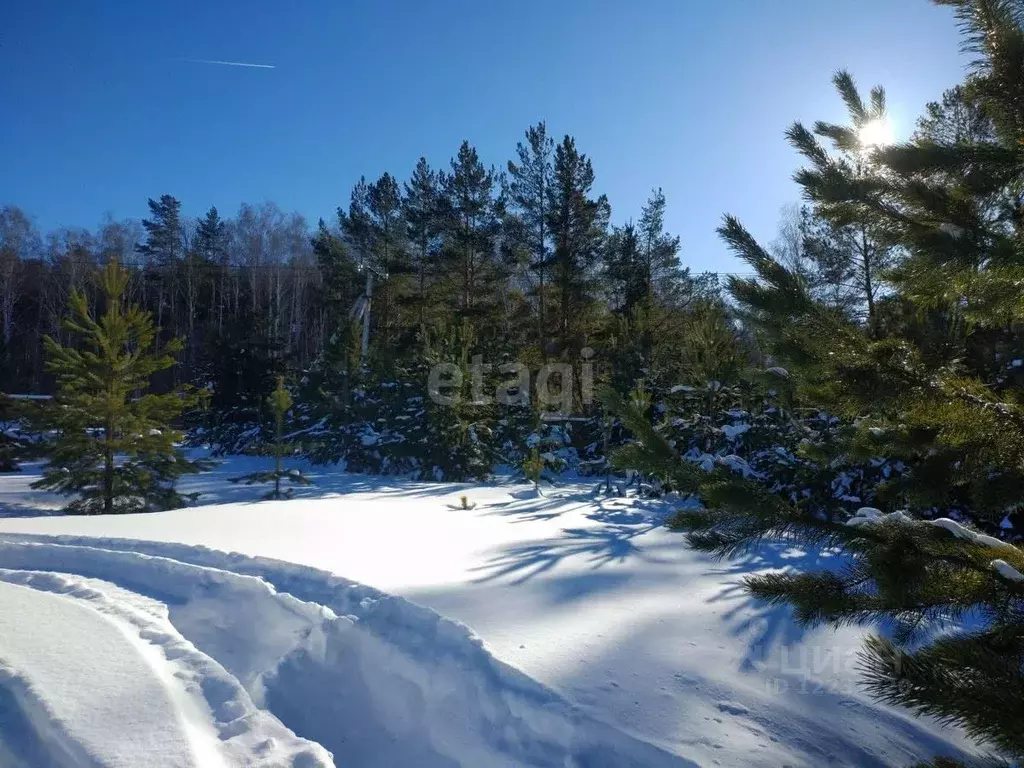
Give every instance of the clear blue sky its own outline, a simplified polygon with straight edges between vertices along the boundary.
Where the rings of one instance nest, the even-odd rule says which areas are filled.
[[[0,17],[0,202],[20,205],[41,227],[97,225],[106,211],[118,218],[144,216],[146,198],[170,192],[194,216],[212,205],[232,215],[240,203],[272,200],[311,219],[331,217],[359,175],[375,177],[386,170],[404,179],[421,155],[442,166],[468,137],[486,162],[503,167],[528,124],[544,119],[555,134],[571,133],[594,161],[598,191],[609,194],[616,223],[635,216],[651,188],[660,184],[668,195],[668,227],[683,238],[682,260],[696,269],[737,269],[713,232],[723,212],[734,212],[762,239],[772,239],[781,206],[799,197],[790,177],[799,160],[782,138],[792,120],[841,119],[844,113],[829,80],[835,68],[849,68],[862,86],[885,85],[897,133],[907,133],[924,104],[961,79],[963,60],[950,11],[924,0],[634,0],[295,0],[173,2],[169,0],[5,0]],[[182,61],[189,58],[263,63],[275,68],[247,68]]]

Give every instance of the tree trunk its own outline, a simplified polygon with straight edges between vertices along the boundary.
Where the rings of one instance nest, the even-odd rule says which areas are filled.
[[[869,330],[873,331],[875,327],[875,311],[873,291],[872,274],[873,267],[872,260],[872,248],[867,239],[866,231],[862,227],[861,232],[861,245],[862,273],[868,313],[868,326]]]
[[[282,448],[281,450],[283,413],[279,411],[276,415],[275,436],[275,486],[274,495],[275,499],[280,499],[281,459]]]
[[[113,513],[114,491],[114,460],[113,433],[114,429],[113,416],[111,411],[113,399],[113,383],[111,382],[108,388],[108,399],[106,418],[104,428],[104,465],[103,488],[104,495],[103,508],[105,514]]]

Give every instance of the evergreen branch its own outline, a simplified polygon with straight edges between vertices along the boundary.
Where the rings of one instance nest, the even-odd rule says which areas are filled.
[[[967,633],[939,640],[916,652],[902,649],[889,640],[876,636],[870,637],[860,656],[865,688],[874,697],[886,703],[910,708],[918,713],[935,717],[941,722],[962,726],[972,737],[1013,754],[1024,754],[1024,736],[1019,727],[1019,708],[1009,704],[1024,701],[1024,685],[1020,670],[1024,659],[1024,631],[1017,627],[1012,629],[999,628],[977,633]]]

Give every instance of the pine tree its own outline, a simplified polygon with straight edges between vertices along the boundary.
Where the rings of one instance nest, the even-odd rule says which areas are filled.
[[[848,127],[819,121],[813,127],[813,133],[800,123],[795,123],[787,132],[790,143],[810,163],[810,167],[799,170],[794,178],[803,188],[805,197],[812,203],[815,215],[831,224],[833,237],[841,241],[841,247],[854,255],[855,277],[859,301],[863,307],[867,326],[874,327],[877,317],[876,300],[880,292],[881,275],[894,259],[894,245],[888,233],[858,195],[848,195],[842,198],[830,194],[826,184],[840,175],[847,185],[865,188],[876,187],[884,182],[879,173],[880,167],[872,161],[872,145],[865,145],[862,139],[868,133],[885,128],[887,118],[884,88],[874,87],[870,94],[870,104],[865,104],[851,75],[841,70],[832,78],[836,89],[846,105],[852,125]],[[816,137],[828,139],[835,150],[830,154]]]
[[[841,310],[852,318],[859,316],[863,301],[861,287],[858,280],[857,253],[849,239],[828,220],[816,214],[809,205],[786,207],[780,225],[779,236],[769,249],[772,255],[785,267],[806,283],[808,291],[815,299]]]
[[[553,242],[552,275],[558,298],[558,336],[562,353],[568,354],[582,347],[582,334],[585,329],[584,321],[594,299],[596,272],[604,246],[611,206],[604,195],[592,200],[590,196],[595,178],[591,160],[578,151],[574,139],[566,135],[554,150],[554,186],[549,218],[549,226]]]
[[[175,365],[174,355],[181,350],[181,340],[173,340],[160,349],[157,345],[157,329],[150,314],[135,306],[124,307],[123,299],[129,275],[112,259],[99,277],[106,307],[102,316],[94,320],[84,294],[74,290],[70,300],[72,313],[63,328],[80,346],[63,346],[51,337],[45,337],[47,368],[57,378],[57,395],[45,418],[58,433],[44,477],[32,486],[78,496],[66,509],[77,514],[121,513],[165,509],[183,505],[186,499],[174,490],[178,477],[201,470],[204,463],[189,460],[174,446],[182,437],[173,425],[195,398],[180,389],[163,395],[148,392],[151,376]]]
[[[616,227],[609,237],[604,256],[604,282],[612,305],[621,315],[630,316],[643,301],[647,294],[649,285],[641,265],[642,259],[640,241],[635,224],[631,221],[620,227]]]
[[[404,219],[403,199],[399,185],[393,176],[385,172],[372,187],[369,199],[369,210],[375,238],[376,261],[380,266],[384,279],[381,288],[378,315],[382,344],[389,346],[398,340],[403,328],[407,327],[401,314],[407,299],[408,289],[408,277],[411,270],[407,242],[407,225]]]
[[[165,267],[171,265],[182,257],[184,250],[184,231],[181,216],[181,202],[172,196],[165,194],[156,201],[148,199],[151,218],[141,221],[147,234],[147,241],[136,248],[138,252],[149,257],[156,266]]]
[[[995,138],[993,122],[978,99],[974,97],[969,85],[959,85],[945,91],[939,102],[929,102],[926,106],[926,114],[918,119],[913,137],[918,142],[930,141],[940,145],[952,145],[991,141]]]
[[[325,388],[319,395],[330,400],[340,396],[346,403],[350,374],[358,368],[358,360],[350,360],[355,332],[351,313],[362,284],[358,266],[342,236],[329,228],[321,218],[316,234],[311,241],[321,280],[319,302],[325,316],[323,331],[324,341],[313,367],[320,380],[315,385]]]
[[[197,223],[194,249],[199,258],[211,273],[215,269],[217,276],[217,282],[214,288],[215,299],[212,304],[216,307],[217,325],[218,332],[223,328],[225,307],[227,303],[228,257],[229,237],[226,224],[220,217],[216,207],[211,207],[203,218]]]
[[[436,267],[435,263],[440,245],[441,220],[440,181],[439,174],[431,169],[425,158],[420,158],[411,178],[404,186],[403,211],[407,228],[407,236],[412,248],[417,287],[417,309],[416,318],[418,327],[423,328],[427,321],[427,280]]]
[[[281,342],[270,331],[270,319],[262,313],[253,314],[243,305],[219,335],[213,338],[210,355],[211,362],[207,375],[209,403],[213,418],[202,438],[215,453],[244,453],[269,441],[271,433],[271,413],[267,408],[268,399],[273,391],[278,376],[285,370],[287,362]]]
[[[372,277],[373,311],[371,317],[376,329],[378,352],[389,352],[399,333],[398,328],[401,324],[398,312],[400,299],[404,298],[406,277],[410,271],[401,193],[397,181],[386,172],[376,182],[370,183],[363,177],[353,189],[347,214],[339,210],[339,222],[364,271],[368,270]]]
[[[675,521],[696,548],[727,557],[769,540],[832,548],[843,556],[844,567],[809,573],[773,573],[747,578],[749,593],[771,603],[793,605],[797,620],[810,625],[888,622],[891,632],[869,636],[861,656],[865,688],[877,698],[965,727],[970,735],[1018,760],[1024,755],[1024,551],[992,534],[1019,505],[1024,476],[1024,388],[1017,379],[987,375],[994,343],[1021,349],[1020,325],[1024,318],[1019,286],[1024,279],[1024,204],[1019,193],[1024,171],[1024,34],[1018,3],[999,0],[950,0],[979,60],[967,87],[994,122],[994,135],[934,134],[889,147],[861,148],[875,171],[864,175],[844,158],[821,154],[797,177],[811,199],[851,212],[871,231],[880,231],[907,255],[888,276],[894,295],[884,303],[903,312],[897,319],[879,309],[874,326],[865,328],[809,294],[806,282],[776,260],[731,216],[719,230],[729,246],[757,272],[757,279],[731,278],[729,288],[777,362],[784,362],[801,400],[845,417],[851,427],[840,435],[835,456],[898,458],[906,468],[878,486],[874,507],[829,514],[779,495],[773,488],[719,467],[709,474],[681,460],[672,444],[623,403],[617,403],[639,440],[619,457],[627,465],[654,470],[702,496],[706,510],[681,512]],[[821,132],[852,152],[864,125],[855,119],[852,126],[829,126]]]
[[[445,221],[445,244],[442,253],[449,277],[448,284],[456,304],[459,316],[477,324],[491,313],[497,301],[503,275],[497,257],[497,240],[501,227],[502,200],[496,195],[499,179],[493,168],[487,169],[480,160],[476,150],[464,140],[456,157],[451,160],[451,172],[445,175],[442,184]]]
[[[640,244],[642,275],[646,288],[643,298],[652,297],[663,303],[673,303],[681,289],[688,275],[681,269],[678,255],[680,247],[680,237],[665,233],[664,220],[667,203],[662,188],[653,189],[650,197],[642,208],[637,228]]]
[[[525,135],[526,143],[517,142],[516,153],[518,161],[508,161],[510,207],[518,218],[521,225],[523,245],[527,251],[529,269],[537,275],[538,283],[536,294],[538,303],[538,338],[543,348],[546,336],[545,289],[545,277],[550,267],[550,258],[548,220],[552,198],[554,141],[546,132],[546,122],[541,122],[528,128]]]
[[[165,194],[156,201],[148,199],[151,218],[143,219],[142,223],[147,235],[146,242],[136,245],[136,251],[148,258],[147,267],[158,286],[155,299],[157,328],[163,328],[164,306],[170,303],[172,310],[176,295],[176,283],[174,279],[179,262],[184,255],[185,247],[184,225],[181,218],[181,202],[172,196]]]
[[[274,416],[274,429],[273,448],[275,464],[273,470],[253,473],[240,477],[232,478],[232,482],[243,482],[247,485],[270,482],[274,482],[274,488],[263,497],[267,500],[278,500],[290,497],[294,489],[281,493],[281,481],[285,480],[295,485],[309,485],[310,481],[297,469],[285,471],[282,468],[282,456],[285,448],[283,430],[285,416],[292,406],[293,402],[290,394],[285,386],[283,376],[279,376],[274,390],[266,400]]]
[[[476,333],[467,318],[456,325],[440,324],[426,331],[422,339],[422,361],[414,373],[429,385],[423,390],[423,396],[410,400],[408,415],[416,414],[410,425],[414,430],[407,438],[416,451],[413,462],[419,466],[419,477],[456,481],[483,480],[489,475],[495,458],[489,446],[489,439],[493,432],[495,404],[474,402],[472,394],[471,352],[476,342]],[[443,380],[436,382],[439,386],[432,391],[428,370],[432,366],[447,366],[453,375],[452,386],[447,386]]]

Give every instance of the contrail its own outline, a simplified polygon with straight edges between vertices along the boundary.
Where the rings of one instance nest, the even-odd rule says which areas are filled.
[[[215,60],[186,58],[179,60],[185,62],[228,66],[252,68],[271,69],[275,69],[276,65],[269,64],[242,62],[235,61]]]

